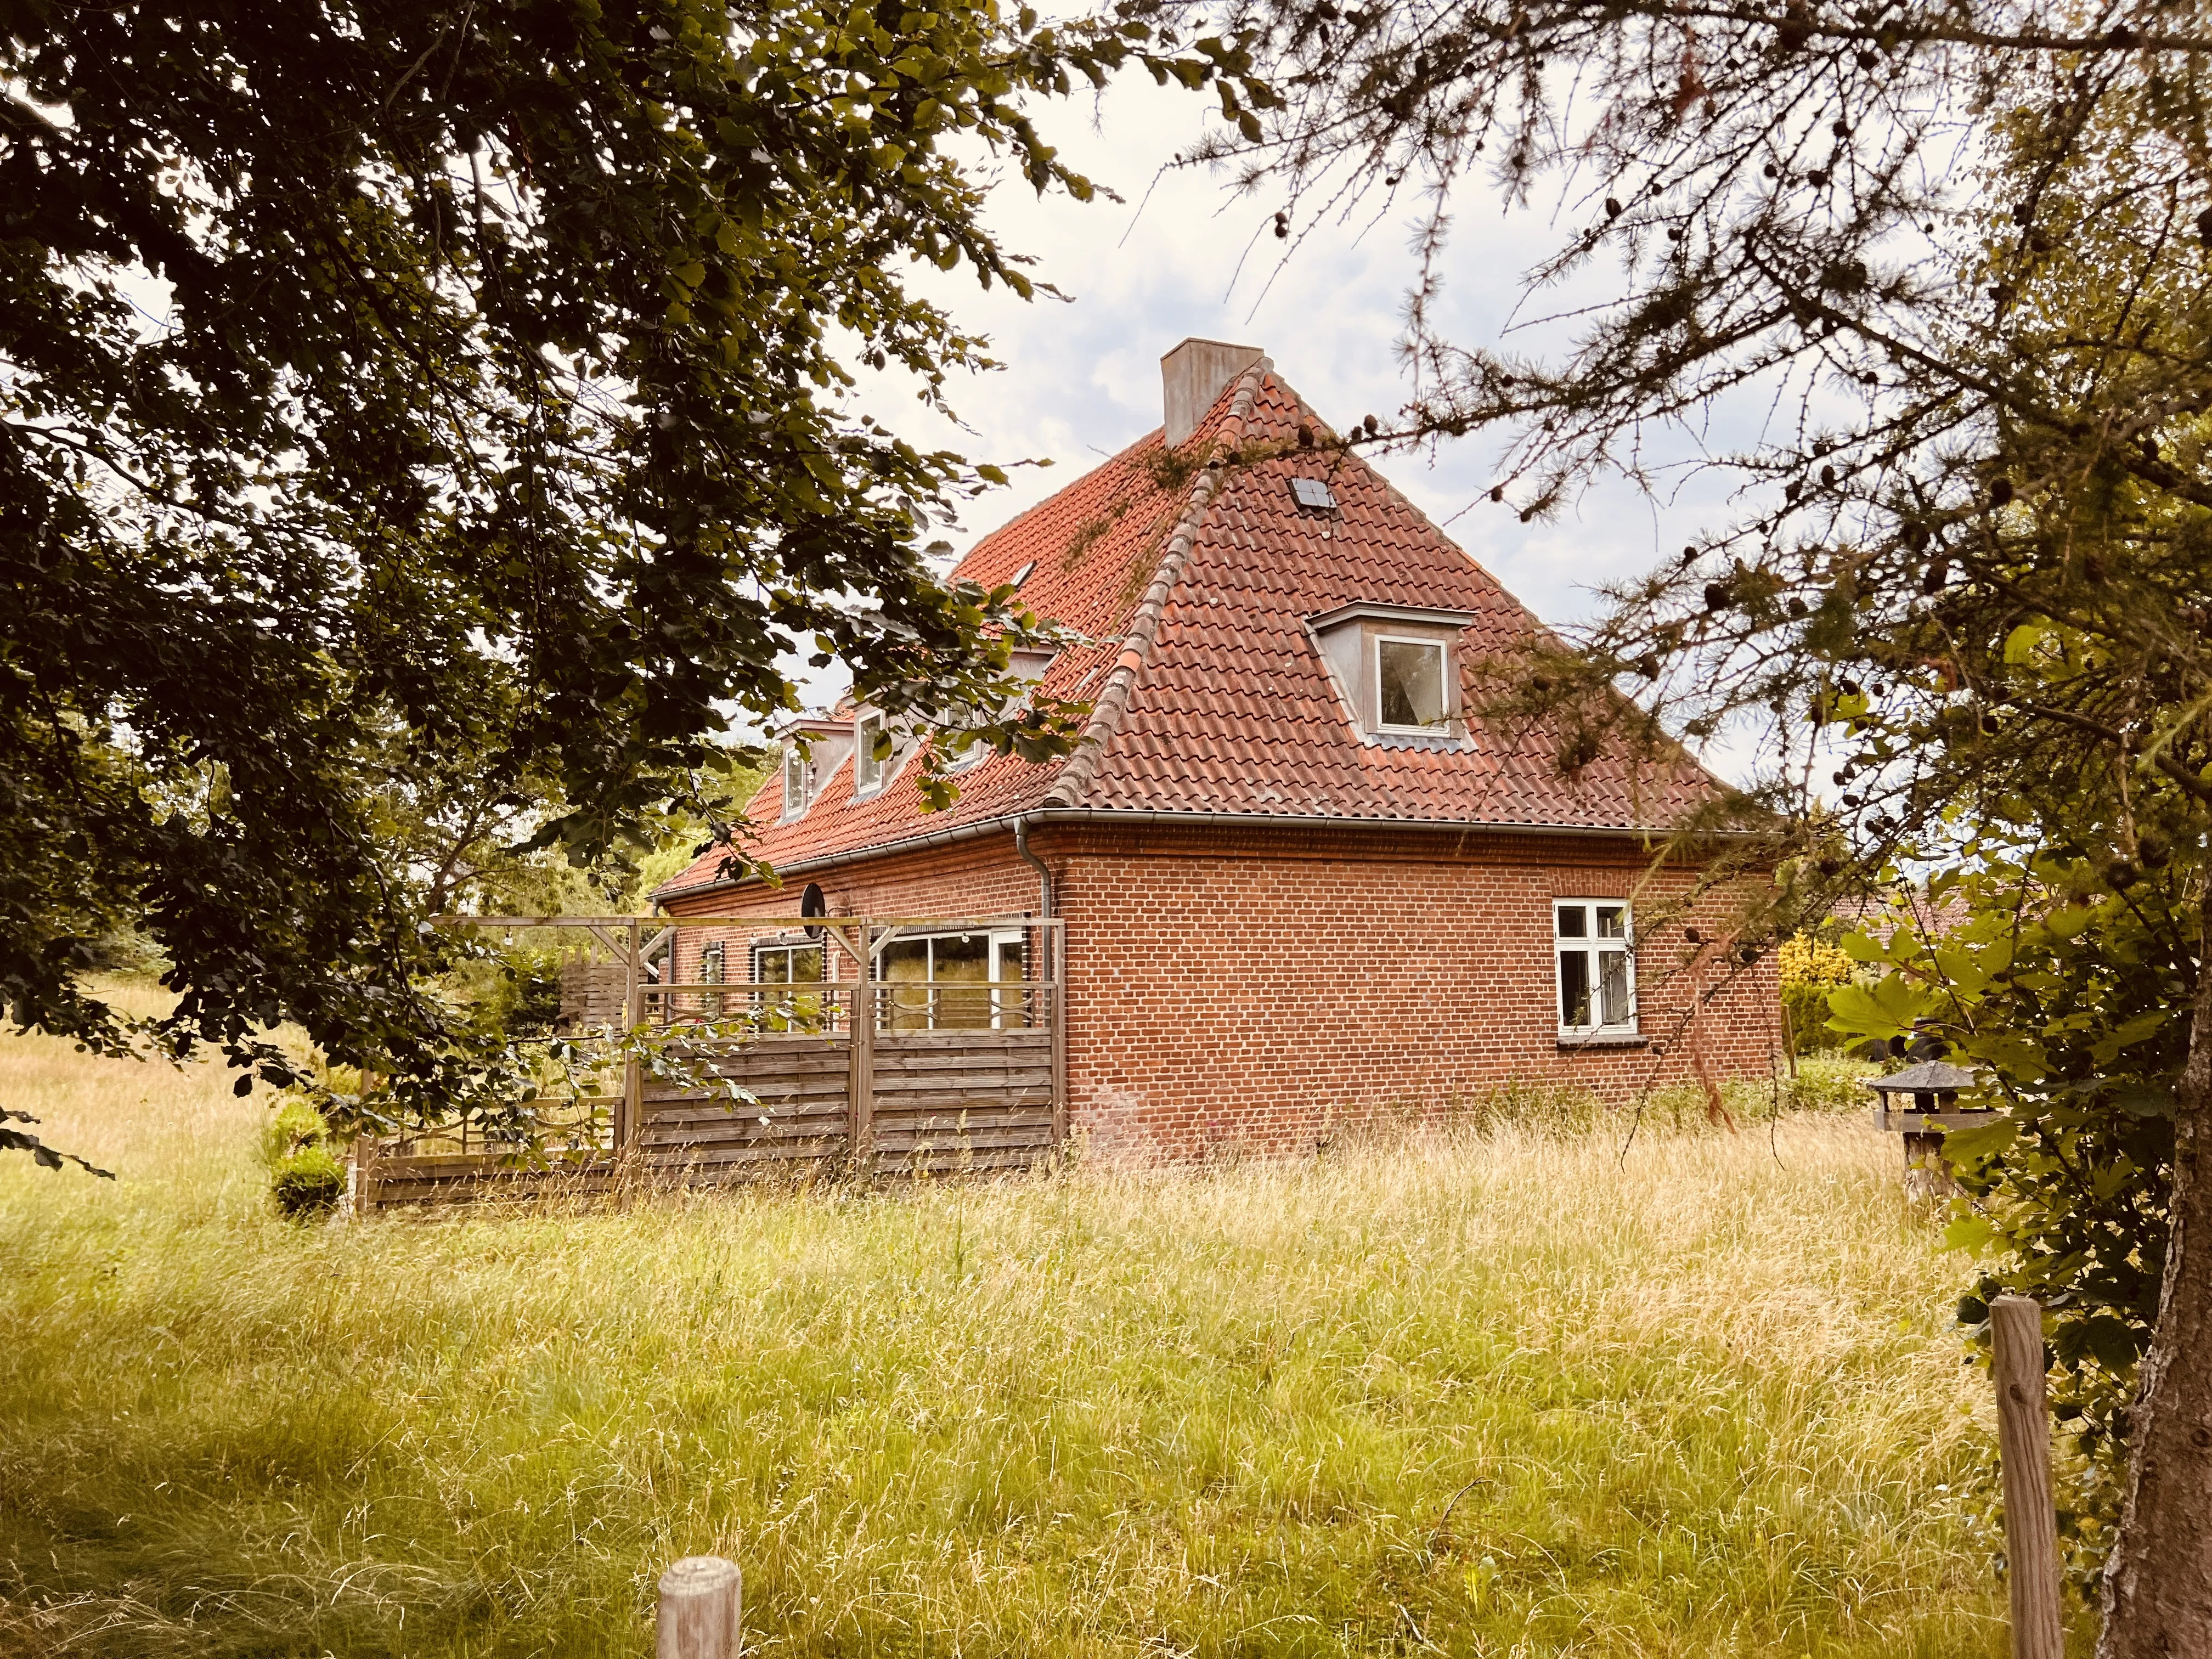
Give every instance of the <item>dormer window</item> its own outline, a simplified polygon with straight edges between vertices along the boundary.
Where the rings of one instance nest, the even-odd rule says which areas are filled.
[[[1008,676],[1025,688],[1041,680],[1057,654],[1055,651],[1033,648],[1016,648],[1010,652]]]
[[[996,699],[993,714],[1002,719],[1018,707],[1045,675],[1057,653],[1037,648],[1013,648],[1003,676],[1007,690]],[[966,726],[946,726],[933,739],[948,770],[961,770],[980,763],[994,752],[989,744],[975,738]],[[972,724],[981,725],[986,716],[980,709],[972,719]]]
[[[857,716],[854,729],[854,788],[857,796],[871,795],[882,788],[890,771],[893,757],[884,716],[872,711]]]
[[[1473,613],[1357,602],[1309,619],[1309,626],[1332,672],[1333,678],[1358,731],[1369,742],[1431,741],[1464,745],[1468,733],[1459,700],[1458,636],[1475,618]]]
[[[1454,712],[1445,696],[1449,647],[1441,639],[1376,635],[1374,643],[1376,684],[1373,695],[1378,730],[1392,732],[1437,735],[1448,729]]]
[[[848,722],[803,715],[784,728],[781,773],[781,819],[788,823],[805,816],[820,793],[823,781],[836,773],[852,742],[852,728]]]
[[[787,743],[784,752],[782,780],[782,808],[784,817],[793,818],[803,815],[811,799],[813,785],[813,769],[810,758],[796,740]]]

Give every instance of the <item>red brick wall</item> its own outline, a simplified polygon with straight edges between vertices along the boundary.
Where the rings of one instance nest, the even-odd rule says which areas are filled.
[[[1030,841],[1054,872],[1058,909],[1068,925],[1067,1056],[1071,1128],[1100,1156],[1148,1161],[1190,1159],[1231,1149],[1306,1151],[1344,1122],[1384,1111],[1430,1113],[1515,1081],[1572,1083],[1618,1102],[1689,1075],[1698,1047],[1714,1076],[1765,1075],[1780,1036],[1771,960],[1729,974],[1674,927],[1640,927],[1638,973],[1641,1048],[1573,1050],[1558,1041],[1551,903],[1554,897],[1621,897],[1643,904],[1642,916],[1691,884],[1687,872],[1651,873],[1639,846],[1596,839],[1039,825]],[[1010,835],[817,874],[833,914],[981,917],[1036,910],[1037,874],[1015,857]],[[681,907],[738,915],[796,911],[799,876],[781,894],[753,888]],[[1701,908],[1709,934],[1724,907],[1717,899]],[[1686,1024],[1693,989],[1715,993]],[[743,951],[732,945],[732,977],[742,975]]]
[[[725,940],[728,976],[734,981],[748,975],[748,942],[753,938],[781,936],[781,928],[682,925],[684,916],[793,918],[799,914],[801,893],[811,880],[822,887],[828,913],[833,916],[933,917],[970,921],[1022,916],[1037,911],[1041,895],[1037,872],[1015,857],[1010,832],[939,849],[902,854],[808,875],[794,873],[780,890],[753,884],[729,891],[678,901],[668,908],[678,925],[677,981],[695,981],[703,945],[712,939]],[[853,964],[834,947],[830,952],[833,978],[853,978]]]

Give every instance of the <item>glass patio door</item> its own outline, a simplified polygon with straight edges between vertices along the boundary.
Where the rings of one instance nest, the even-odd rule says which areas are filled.
[[[994,1029],[1022,1023],[1018,990],[993,988],[991,981],[1023,979],[1026,950],[1018,932],[996,933],[980,932],[898,938],[885,946],[879,959],[878,977],[891,988],[885,1000],[884,1029],[893,1031]]]

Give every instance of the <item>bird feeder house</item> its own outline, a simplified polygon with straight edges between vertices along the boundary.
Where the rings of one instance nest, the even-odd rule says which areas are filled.
[[[1942,1152],[1944,1138],[1950,1131],[1982,1127],[1999,1115],[1993,1109],[1959,1107],[1960,1094],[1973,1090],[1981,1080],[1978,1072],[1938,1059],[1922,1061],[1887,1077],[1869,1079],[1866,1085],[1878,1095],[1874,1122],[1878,1129],[1902,1134],[1908,1184],[1931,1192],[1949,1190],[1954,1183],[1951,1168]]]

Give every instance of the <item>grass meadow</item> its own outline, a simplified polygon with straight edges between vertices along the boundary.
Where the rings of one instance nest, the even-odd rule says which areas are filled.
[[[299,1226],[273,1215],[253,1149],[267,1103],[231,1096],[227,1075],[90,1060],[55,1041],[0,1037],[0,1103],[40,1112],[46,1133],[118,1171],[114,1184],[0,1160],[0,1653],[37,1655],[646,1655],[655,1574],[683,1553],[726,1553],[745,1569],[748,1652],[757,1655],[1994,1656],[2008,1651],[1990,1522],[1989,1411],[1945,1313],[1965,1270],[1900,1191],[1899,1148],[1853,1113],[1713,1132],[1539,1135],[1504,1128],[1188,1174],[1074,1172],[1002,1184],[653,1200],[629,1209]]]

